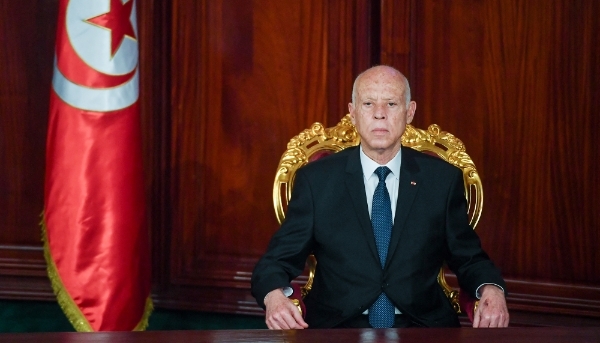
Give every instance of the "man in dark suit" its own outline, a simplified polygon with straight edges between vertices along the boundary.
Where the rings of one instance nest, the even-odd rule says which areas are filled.
[[[379,66],[367,70],[357,77],[349,107],[351,119],[361,138],[361,145],[313,162],[298,170],[285,221],[273,237],[265,254],[256,265],[252,278],[252,292],[260,306],[266,309],[266,324],[271,329],[292,329],[328,327],[459,327],[458,317],[435,279],[444,260],[456,274],[463,291],[480,298],[480,304],[475,314],[473,327],[506,327],[509,320],[504,294],[505,285],[499,271],[481,248],[479,239],[468,223],[462,174],[459,169],[439,159],[401,146],[401,137],[408,123],[412,121],[417,104],[410,100],[410,89],[405,76],[391,67]],[[306,322],[289,299],[290,281],[302,272],[306,258],[312,251],[318,262],[313,288],[304,300],[306,307]]]

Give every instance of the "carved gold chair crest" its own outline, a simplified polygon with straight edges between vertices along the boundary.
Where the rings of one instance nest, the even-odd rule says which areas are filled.
[[[308,163],[330,154],[338,152],[349,147],[357,146],[360,142],[360,137],[347,114],[336,126],[329,128],[324,128],[322,124],[316,123],[290,140],[277,168],[273,189],[273,199],[276,216],[280,224],[284,221],[287,204],[291,197],[295,174],[298,169]],[[436,156],[462,169],[470,224],[474,229],[480,219],[483,203],[483,193],[482,184],[474,163],[466,152],[463,142],[450,133],[441,130],[438,125],[433,124],[428,127],[427,131],[407,125],[406,130],[401,139],[404,146]],[[445,280],[443,267],[441,268],[437,279],[444,292],[451,302],[457,313],[461,313],[459,302],[459,291],[450,287]],[[307,283],[301,287],[302,297],[306,296],[312,287],[317,260],[311,254],[307,260],[309,272]]]

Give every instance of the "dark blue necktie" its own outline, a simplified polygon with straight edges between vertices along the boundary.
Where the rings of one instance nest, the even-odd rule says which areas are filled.
[[[386,166],[375,169],[375,173],[379,178],[379,182],[376,188],[373,196],[371,218],[375,239],[380,261],[382,268],[385,266],[393,223],[391,209],[390,197],[385,182],[387,176],[391,171]],[[369,310],[369,322],[373,328],[389,328],[394,325],[395,313],[394,306],[383,291]]]

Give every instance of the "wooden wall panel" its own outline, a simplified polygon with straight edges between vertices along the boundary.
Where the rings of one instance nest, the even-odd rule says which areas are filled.
[[[0,275],[0,297],[15,298],[51,299],[53,295],[45,274],[45,262],[43,258],[39,223],[43,205],[45,143],[53,56],[57,1],[30,0],[25,2],[0,1]]]
[[[408,74],[413,86],[413,97],[418,103],[414,124],[420,127],[435,123],[463,140],[482,177],[485,193],[484,212],[478,228],[484,247],[501,268],[509,284],[509,308],[520,311],[519,320],[526,323],[525,312],[581,316],[600,319],[600,267],[598,206],[594,199],[600,191],[600,175],[596,173],[600,151],[594,139],[600,132],[600,102],[598,80],[600,53],[598,37],[600,5],[593,1],[432,1],[388,1],[382,9],[382,63],[394,65]],[[397,21],[396,13],[403,13],[408,6],[410,14]],[[399,32],[399,39],[391,39]]]
[[[270,198],[275,167],[288,140],[316,120],[332,126],[346,113],[354,76],[369,66],[380,63],[394,65],[409,77],[418,107],[414,124],[422,128],[434,122],[463,139],[483,178],[486,198],[479,230],[484,246],[506,275],[514,325],[598,325],[600,316],[600,254],[597,250],[599,219],[595,197],[600,193],[599,150],[593,139],[600,133],[600,45],[595,35],[600,29],[600,2],[589,0],[526,1],[508,0],[326,0],[279,1],[273,0],[182,0],[174,2],[150,0],[138,2],[140,43],[141,101],[154,278],[154,296],[157,306],[224,312],[262,314],[249,293],[250,271],[277,227]],[[52,299],[42,257],[38,221],[43,205],[43,171],[48,99],[57,5],[57,0],[27,0],[24,4],[0,0],[0,166],[0,298]]]
[[[414,48],[414,37],[416,33],[415,12],[415,0],[398,0],[394,1],[382,1],[380,12],[380,49],[380,64],[393,66],[403,73],[409,80],[411,87],[411,92],[414,93],[413,89],[419,82],[413,78],[414,70],[414,62],[416,54],[411,53]]]
[[[600,224],[594,197],[600,190],[600,178],[597,173],[599,149],[595,139],[600,132],[598,88],[597,74],[600,51],[595,33],[599,27],[597,19],[600,7],[595,2],[560,2],[553,5],[525,4],[515,9],[499,4],[486,8],[488,13],[497,13],[522,24],[524,28],[519,30],[519,25],[505,25],[492,15],[485,27],[487,38],[484,75],[488,104],[488,138],[486,152],[493,152],[483,161],[490,166],[491,178],[507,180],[503,188],[492,189],[494,199],[505,203],[515,202],[520,205],[512,212],[504,205],[506,215],[496,212],[490,216],[489,226],[521,228],[492,237],[511,246],[511,250],[500,248],[497,253],[507,264],[506,273],[516,276],[596,284],[600,283],[600,251],[595,247],[599,241],[598,228]],[[498,141],[506,142],[503,147],[493,143]],[[512,139],[503,139],[508,134]]]
[[[158,304],[207,310],[260,313],[249,293],[249,278],[253,267],[278,225],[272,208],[271,191],[275,168],[289,139],[317,120],[331,126],[346,113],[355,74],[370,65],[371,51],[369,14],[373,7],[370,1],[349,2],[340,0],[284,2],[274,0],[232,1],[179,1],[173,7],[169,82],[171,86],[170,106],[169,187],[169,221],[166,229],[170,234],[169,253],[168,265],[169,277],[157,295]]]
[[[170,54],[171,38],[170,34],[171,6],[170,2],[148,0],[136,4],[138,12],[138,28],[140,56],[140,104],[143,140],[144,162],[149,223],[151,232],[153,289],[158,293],[168,285],[168,266],[164,261],[168,261],[170,257],[168,249],[170,242],[169,222],[170,214],[168,182],[171,176],[168,160],[169,156],[171,119],[170,114]]]

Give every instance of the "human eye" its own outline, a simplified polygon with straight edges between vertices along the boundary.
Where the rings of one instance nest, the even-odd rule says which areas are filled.
[[[390,107],[394,107],[398,105],[397,104],[396,102],[388,102],[388,106]]]

